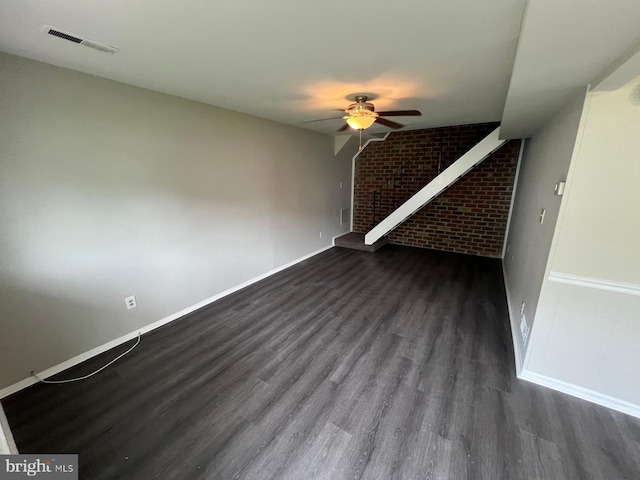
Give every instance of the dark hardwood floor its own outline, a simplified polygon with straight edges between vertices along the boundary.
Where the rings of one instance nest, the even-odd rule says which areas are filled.
[[[21,453],[78,453],[82,479],[331,479],[640,479],[640,420],[516,379],[500,261],[389,245],[375,254],[334,248],[142,337],[142,343],[130,354],[100,374],[80,383],[61,385],[36,385],[1,401]],[[58,379],[90,372],[130,346],[131,342],[59,375]]]

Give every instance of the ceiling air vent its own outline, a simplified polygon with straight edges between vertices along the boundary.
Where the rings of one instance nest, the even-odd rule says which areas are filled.
[[[71,33],[62,31],[62,30],[45,25],[42,30],[45,33],[71,42],[89,47],[100,51],[114,54],[120,49],[89,39],[85,39]]]

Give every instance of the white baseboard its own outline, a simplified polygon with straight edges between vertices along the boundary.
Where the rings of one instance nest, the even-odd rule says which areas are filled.
[[[294,265],[333,248],[333,239],[332,244],[269,271],[206,299],[182,310],[104,344],[47,369],[37,373],[39,377],[45,379],[61,372],[124,343],[137,338],[138,336],[151,331],[180,318],[248,286],[271,276]],[[4,398],[38,382],[36,378],[32,376],[0,390],[0,399]]]
[[[524,359],[520,344],[516,322],[514,321],[517,317],[512,310],[512,304],[507,279],[507,275],[503,264],[503,274],[507,298],[510,321],[513,342],[516,367],[516,373],[518,378],[524,380],[603,406],[632,416],[640,418],[640,405],[638,405],[628,402],[582,387],[523,369]]]
[[[516,370],[516,374],[519,378],[522,371],[523,361],[524,360],[520,346],[519,339],[517,332],[517,327],[516,320],[517,316],[513,313],[512,308],[511,295],[510,295],[506,272],[504,268],[504,260],[502,263],[503,278],[507,300],[508,311],[513,343]]]
[[[582,387],[536,373],[525,370],[518,378],[546,387],[556,390],[561,392],[629,415],[640,418],[640,405],[635,404],[622,400]]]

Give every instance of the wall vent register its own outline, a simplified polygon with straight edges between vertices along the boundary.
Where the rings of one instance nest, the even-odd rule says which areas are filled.
[[[42,31],[47,34],[64,40],[98,50],[104,52],[114,54],[120,50],[115,47],[99,42],[81,37],[71,33],[46,25],[43,25]]]

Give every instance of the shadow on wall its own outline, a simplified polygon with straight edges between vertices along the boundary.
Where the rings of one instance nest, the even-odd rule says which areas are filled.
[[[41,371],[183,309],[274,268],[274,263],[285,263],[327,244],[332,232],[325,230],[325,239],[318,238],[318,225],[331,222],[326,213],[339,210],[330,203],[333,192],[318,187],[320,175],[309,174],[296,183],[295,178],[314,165],[291,167],[291,188],[282,189],[282,180],[269,179],[286,163],[272,167],[271,175],[260,173],[259,160],[249,162],[233,174],[236,185],[218,178],[216,182],[224,187],[217,188],[203,178],[213,173],[204,169],[202,176],[190,174],[196,186],[186,180],[146,179],[142,171],[123,180],[111,173],[86,170],[81,174],[73,170],[38,168],[26,165],[9,172],[14,181],[8,182],[2,214],[9,228],[3,231],[0,287],[3,309],[0,388],[27,378],[31,370]],[[136,295],[139,307],[131,311],[125,311],[124,297]],[[252,187],[248,180],[254,173],[260,177]],[[309,193],[309,202],[300,202],[303,190]],[[246,189],[236,188],[243,178],[247,179]],[[149,167],[149,176],[158,175]]]
[[[3,307],[2,335],[0,337],[0,363],[2,367],[0,374],[0,385],[4,387],[29,377],[32,371],[38,372],[69,359],[88,350],[85,345],[96,347],[104,343],[105,332],[100,327],[103,322],[108,322],[118,315],[107,305],[82,303],[79,298],[73,299],[54,292],[45,292],[35,287],[17,286],[14,280],[3,276],[0,280],[0,302]],[[16,358],[29,359],[23,362],[16,362]],[[92,329],[87,329],[87,325],[91,325]],[[19,323],[12,321],[19,319]]]

